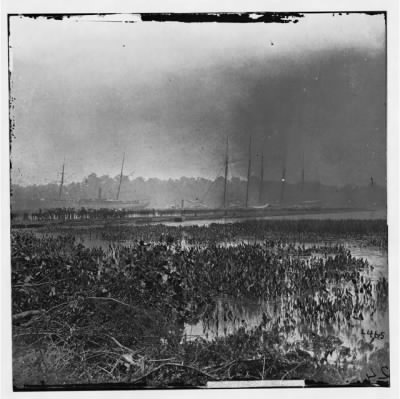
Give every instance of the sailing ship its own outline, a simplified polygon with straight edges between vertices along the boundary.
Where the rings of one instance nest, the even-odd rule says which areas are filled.
[[[251,168],[251,135],[249,141],[248,156],[247,182],[246,189],[246,196],[244,202],[236,200],[237,201],[228,201],[227,190],[228,175],[229,163],[230,163],[229,158],[229,145],[228,136],[226,139],[226,143],[225,166],[224,181],[223,204],[223,210],[230,209],[238,209],[249,208],[249,191]]]
[[[116,199],[110,199],[102,198],[101,193],[101,188],[99,188],[99,193],[98,198],[92,199],[81,199],[76,202],[74,202],[69,206],[78,207],[82,207],[94,209],[117,209],[140,210],[145,208],[149,205],[150,201],[137,200],[123,201],[119,199],[123,177],[123,171],[125,159],[125,152],[123,155],[121,170],[119,179],[118,190],[116,195]],[[62,190],[64,182],[64,165],[63,163],[62,172],[59,193],[59,197],[58,201],[66,201],[61,198],[62,194]]]
[[[136,200],[126,201],[107,199],[100,199],[82,199],[78,201],[79,207],[85,207],[95,209],[102,209],[106,208],[111,209],[119,209],[138,210],[145,209],[149,205],[150,201],[146,201]]]
[[[303,150],[301,174],[300,189],[302,199],[300,203],[293,204],[286,194],[287,176],[286,160],[284,158],[282,165],[282,169],[280,181],[280,187],[276,203],[266,203],[264,197],[265,197],[264,186],[264,144],[261,154],[261,166],[259,179],[258,198],[258,203],[251,206],[250,195],[250,188],[252,161],[252,149],[251,145],[252,141],[252,137],[250,135],[249,140],[248,155],[247,178],[245,199],[234,204],[228,201],[227,191],[228,171],[229,159],[228,138],[226,145],[225,167],[223,205],[223,209],[233,209],[231,208],[244,209],[264,210],[271,209],[283,209],[288,210],[293,209],[312,210],[321,209],[321,200],[305,200],[306,196],[305,189],[305,169],[304,150]],[[318,188],[320,186],[318,178]]]

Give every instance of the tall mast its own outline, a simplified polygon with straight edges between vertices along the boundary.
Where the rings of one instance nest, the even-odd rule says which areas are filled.
[[[320,201],[321,199],[321,180],[319,167],[319,163],[318,161],[317,174],[317,200]],[[318,160],[319,162],[319,159]]]
[[[121,170],[119,182],[118,190],[116,199],[118,200],[119,198],[120,190],[122,181],[123,173],[124,161],[125,157],[125,153],[123,153],[123,157],[122,162]]]
[[[305,169],[304,162],[305,164],[304,155],[304,150],[303,148],[302,163],[302,167],[301,184],[301,192],[305,191],[304,190],[305,178]]]
[[[226,208],[226,199],[227,187],[228,169],[228,161],[229,163],[228,154],[228,136],[226,139],[226,150],[225,165],[224,184],[224,193],[223,204],[225,210]]]
[[[284,198],[285,185],[286,179],[286,168],[287,167],[283,166],[281,182],[280,202],[282,205]]]
[[[62,168],[61,179],[59,191],[59,199],[61,198],[62,192],[64,181],[64,176],[65,162],[65,158],[62,166]]]
[[[246,209],[248,207],[249,191],[250,176],[251,168],[251,137],[250,135],[249,146],[249,156],[248,165],[247,182],[246,197],[246,201],[245,205]]]
[[[263,193],[264,175],[264,154],[262,151],[261,158],[261,164],[260,179],[259,196],[259,202],[261,205],[262,201]]]

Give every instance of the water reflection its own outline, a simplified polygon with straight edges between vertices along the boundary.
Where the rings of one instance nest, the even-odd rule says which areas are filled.
[[[375,354],[381,351],[388,354],[389,340],[389,326],[387,297],[381,301],[379,280],[383,277],[387,278],[387,251],[368,247],[360,247],[356,242],[348,242],[346,246],[355,258],[366,260],[365,267],[360,269],[360,282],[330,282],[327,293],[315,293],[312,299],[313,306],[300,308],[296,305],[304,299],[293,296],[278,298],[274,301],[261,301],[237,300],[227,297],[216,298],[215,305],[210,305],[197,323],[186,323],[184,339],[193,339],[200,337],[210,340],[237,332],[241,327],[249,331],[260,326],[267,331],[277,330],[284,341],[287,351],[296,348],[307,351],[312,355],[324,356],[328,363],[344,363],[349,374],[359,373],[365,369]],[[346,293],[351,297],[351,308],[360,310],[351,314],[338,309],[333,316],[326,314],[328,308],[334,308],[335,301]],[[309,256],[299,256],[302,260],[321,257],[327,260],[332,253],[311,252]],[[327,303],[332,305],[323,307],[316,313],[320,303]],[[315,247],[315,243],[308,243],[305,247]],[[338,340],[332,344],[334,337]],[[311,313],[307,315],[307,308]]]
[[[321,220],[328,220],[358,219],[365,220],[386,219],[387,215],[386,210],[368,210],[364,211],[348,211],[340,212],[336,211],[316,213],[310,213],[294,214],[267,216],[255,217],[251,217],[212,219],[199,219],[195,220],[163,222],[164,225],[169,226],[190,226],[194,225],[201,226],[206,226],[212,223],[231,223],[256,220],[302,220],[306,219]],[[155,222],[151,224],[159,224]]]

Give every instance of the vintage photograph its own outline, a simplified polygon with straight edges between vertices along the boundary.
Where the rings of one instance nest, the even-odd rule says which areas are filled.
[[[149,13],[135,14],[8,14],[11,243],[12,373],[14,391],[61,389],[111,389],[116,385],[129,389],[219,387],[323,387],[364,386],[379,389],[391,386],[388,281],[387,168],[387,12],[332,12]]]

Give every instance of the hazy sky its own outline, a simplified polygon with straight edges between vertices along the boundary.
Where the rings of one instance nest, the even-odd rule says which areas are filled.
[[[125,173],[144,177],[177,178],[183,175],[213,178],[222,174],[226,137],[229,136],[230,175],[246,177],[248,141],[252,135],[253,174],[260,174],[260,153],[264,152],[266,179],[279,179],[283,163],[286,167],[288,182],[300,180],[302,159],[304,153],[306,179],[319,179],[327,184],[367,184],[371,176],[382,185],[386,182],[386,142],[385,23],[384,16],[308,14],[297,23],[203,23],[155,22],[113,23],[90,17],[62,21],[16,17],[10,19],[10,39],[12,63],[12,94],[15,98],[14,106],[15,136],[12,145],[12,182],[22,184],[56,182],[65,156],[66,182],[78,181],[90,173],[117,175],[121,166],[122,152],[126,152]]]

